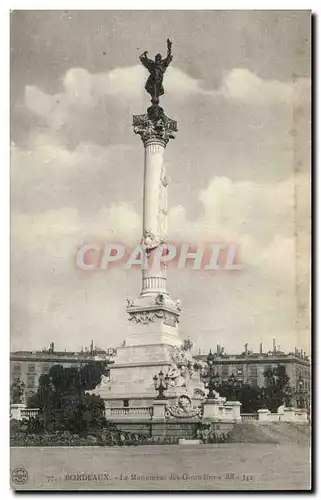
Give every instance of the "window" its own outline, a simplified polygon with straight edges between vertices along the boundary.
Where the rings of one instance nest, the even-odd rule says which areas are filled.
[[[251,377],[249,381],[250,381],[250,385],[253,387],[258,387],[258,381],[257,377]]]
[[[45,363],[44,362],[42,370],[43,374],[47,374],[48,373],[50,369],[50,365]]]
[[[22,373],[21,372],[21,368],[20,364],[17,364],[13,366],[13,373],[18,374]]]
[[[229,366],[224,364],[223,366],[222,364],[222,377],[225,378],[223,377],[228,377],[229,375]]]
[[[27,405],[29,402],[30,398],[34,396],[35,392],[33,391],[32,391],[28,390],[30,391],[26,391],[26,395]]]
[[[123,406],[125,407],[129,407],[129,400],[128,399],[124,399],[123,402]]]
[[[249,371],[250,377],[257,377],[258,371],[257,369],[257,365],[250,365],[249,367]]]
[[[243,376],[243,365],[236,365],[236,376]]]
[[[31,375],[28,375],[27,380],[27,387],[29,388],[33,388],[35,385],[35,377]]]
[[[29,364],[28,367],[28,373],[35,373],[35,365],[33,364]]]

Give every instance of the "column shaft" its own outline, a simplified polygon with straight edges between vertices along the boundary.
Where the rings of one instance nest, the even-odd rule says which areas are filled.
[[[148,252],[148,270],[143,270],[142,275],[142,288],[141,295],[163,293],[167,294],[166,285],[166,269],[163,264],[158,271],[151,268],[157,246],[162,242],[165,237],[167,212],[166,196],[164,194],[164,187],[162,183],[162,179],[165,170],[164,165],[164,158],[165,142],[159,139],[150,139],[144,142],[145,149],[144,170],[144,187],[143,210],[143,240],[149,237],[152,247],[155,242],[155,248]]]

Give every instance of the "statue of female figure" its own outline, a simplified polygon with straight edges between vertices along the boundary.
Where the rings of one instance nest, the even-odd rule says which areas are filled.
[[[157,54],[154,61],[147,57],[148,52],[146,50],[139,58],[141,62],[148,70],[150,74],[145,86],[146,91],[150,94],[152,98],[152,102],[157,103],[159,102],[159,96],[164,95],[163,81],[163,77],[166,70],[173,58],[171,51],[172,42],[167,38],[167,57],[163,59],[162,58],[161,54]]]

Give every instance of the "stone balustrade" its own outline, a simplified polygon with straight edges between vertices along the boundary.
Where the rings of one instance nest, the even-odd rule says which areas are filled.
[[[22,419],[26,418],[28,419],[34,417],[36,417],[40,411],[40,409],[38,408],[25,408],[27,409],[22,409],[21,413]]]
[[[40,411],[40,409],[38,408],[27,408],[26,405],[22,404],[11,404],[10,407],[10,419],[20,420],[27,419],[34,417],[36,417]]]
[[[146,419],[151,420],[153,413],[153,408],[148,406],[146,407],[121,407],[123,408],[115,407],[105,407],[105,415],[107,419],[116,419],[131,418]]]
[[[243,422],[255,420],[258,420],[258,414],[254,413],[244,413],[246,414],[241,414],[242,423]]]
[[[280,407],[277,413],[272,413],[267,409],[258,409],[258,420],[260,423],[283,422],[308,423],[308,412],[306,409],[302,409],[291,407]]]

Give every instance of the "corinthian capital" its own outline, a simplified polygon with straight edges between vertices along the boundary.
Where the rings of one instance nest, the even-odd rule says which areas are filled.
[[[165,115],[162,115],[157,121],[149,119],[148,113],[141,115],[133,115],[133,121],[134,133],[140,135],[144,143],[151,139],[157,139],[163,141],[166,145],[170,139],[175,139],[175,132],[177,132],[177,122],[169,118]]]

